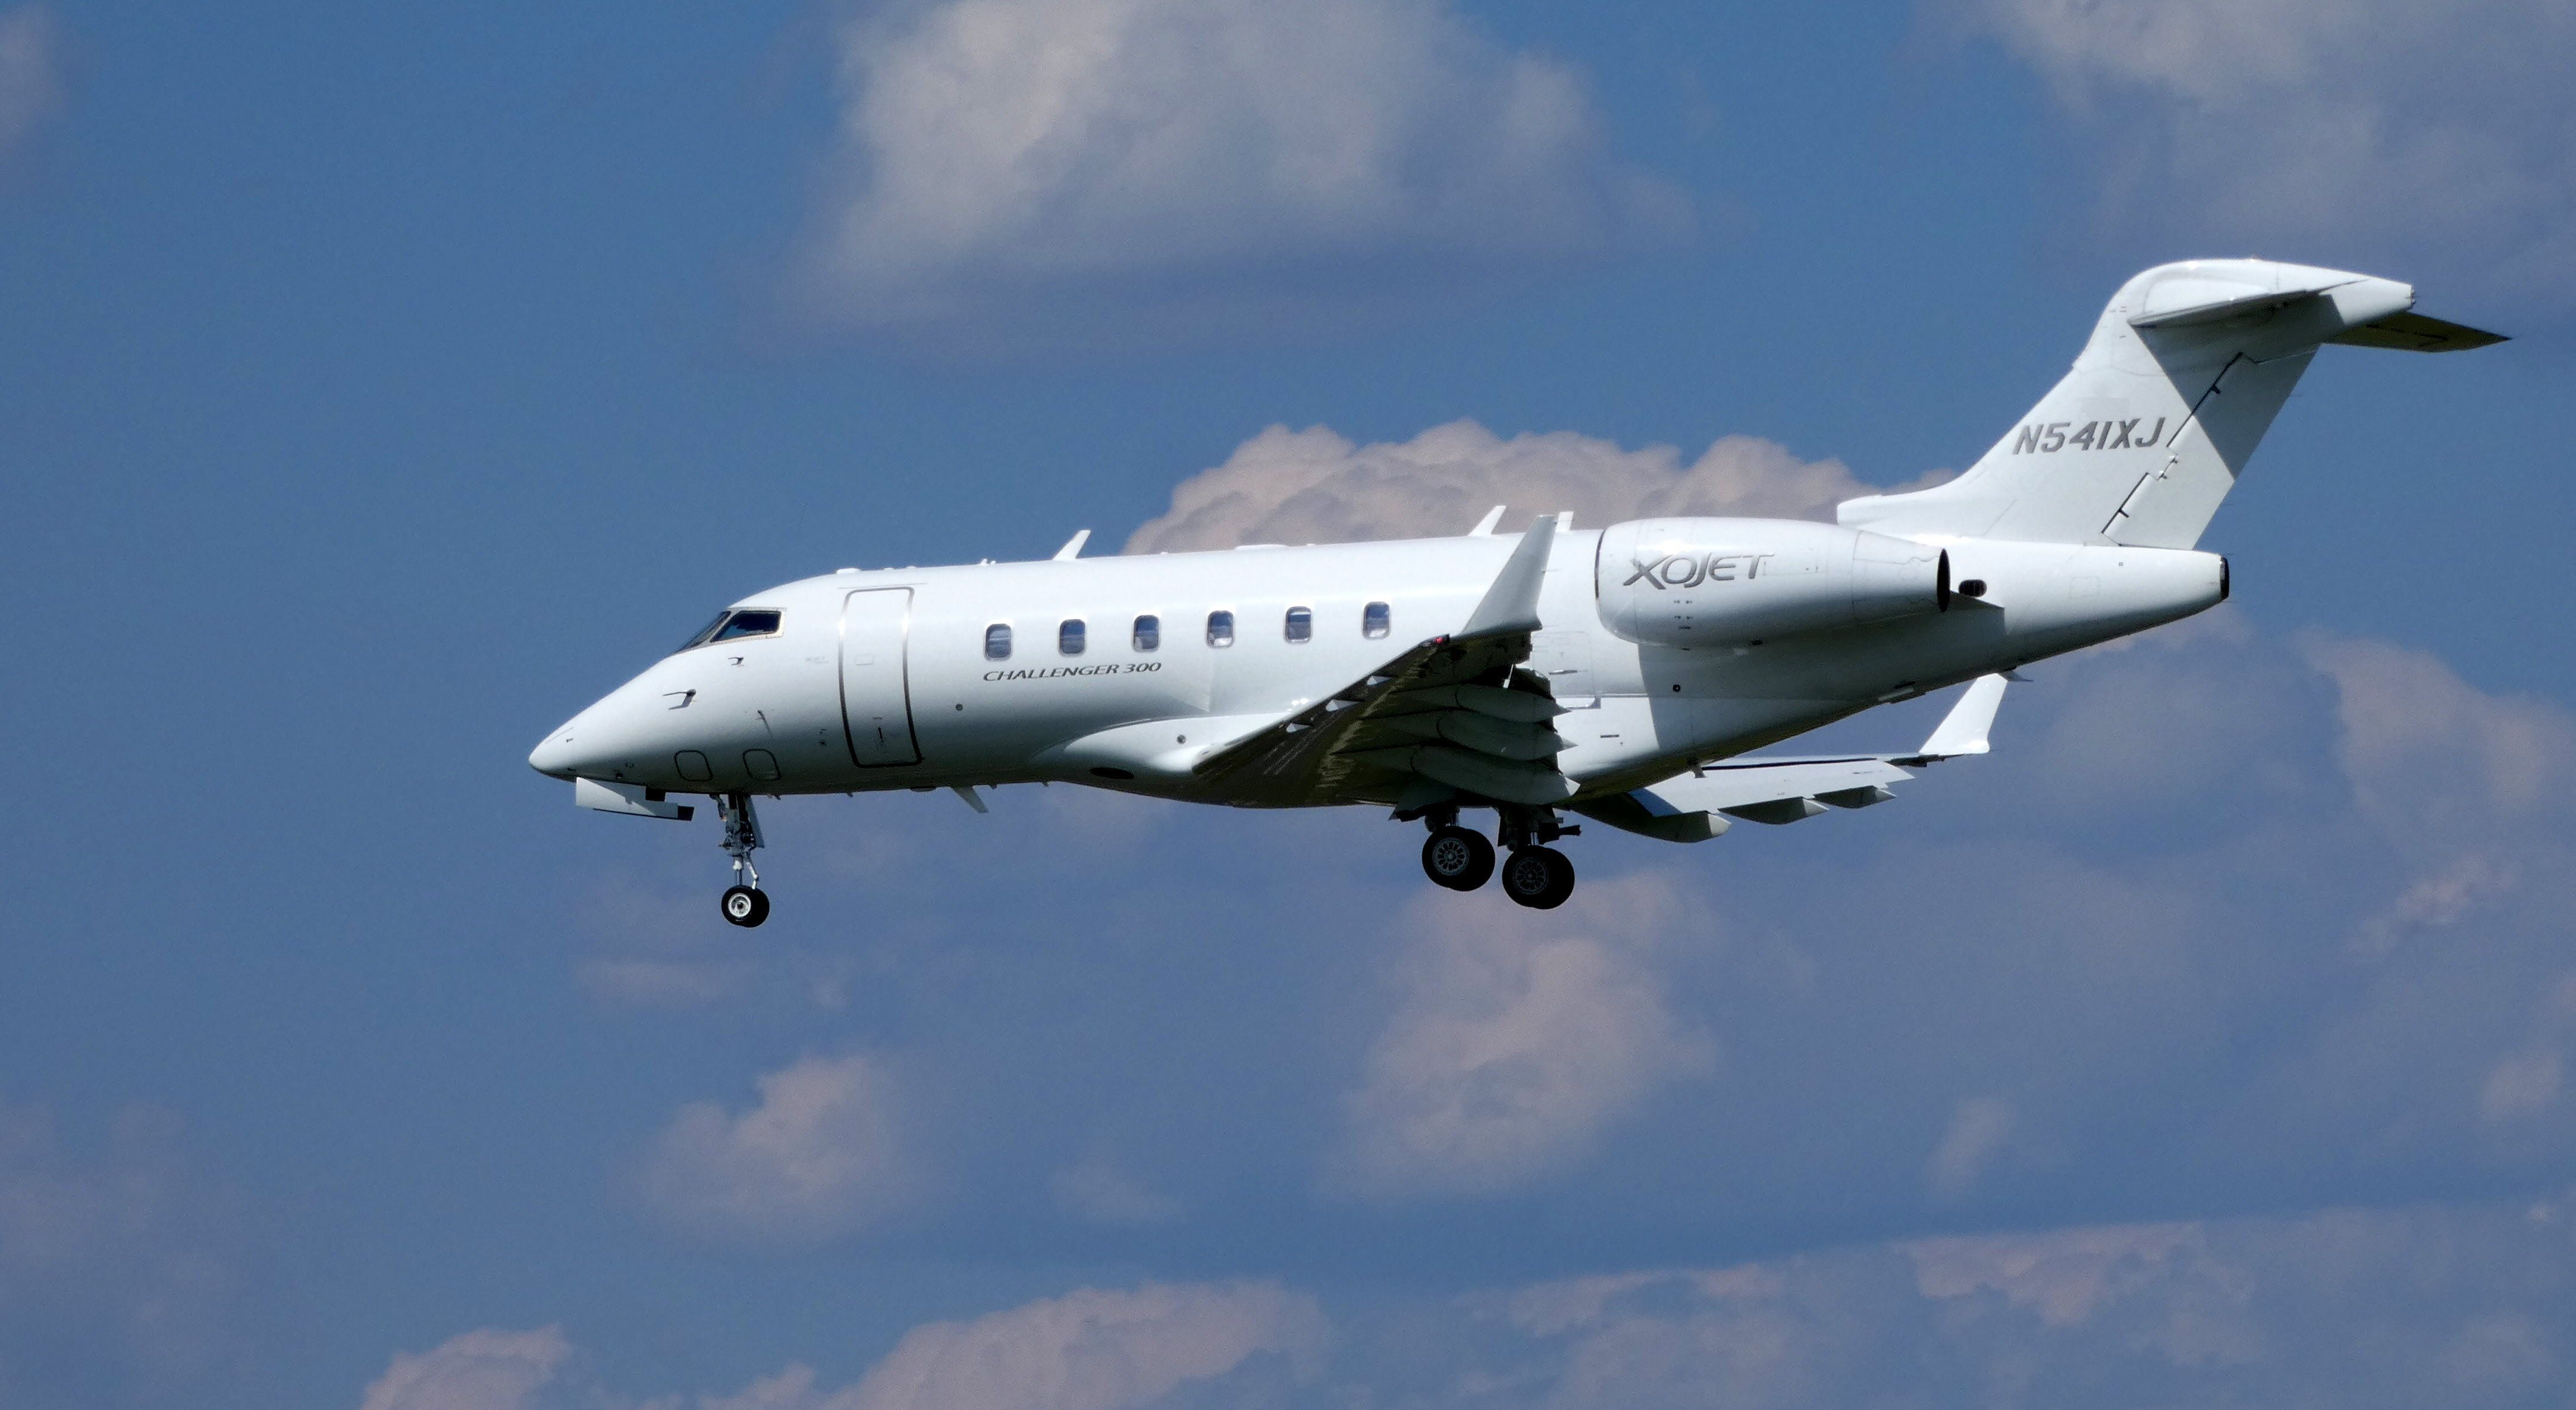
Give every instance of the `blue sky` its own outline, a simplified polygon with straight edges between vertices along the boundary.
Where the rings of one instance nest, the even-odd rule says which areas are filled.
[[[0,5],[0,478],[16,789],[0,950],[0,1404],[411,1408],[2142,1403],[2563,1403],[2576,1379],[2576,875],[2566,405],[2576,328],[2576,14],[2561,0],[2325,7],[2023,0],[1742,9],[1316,0],[934,0],[866,9]],[[1086,525],[1103,547],[1266,537],[1319,521],[1377,534],[1444,531],[1453,499],[1618,517],[1660,492],[1793,513],[1970,460],[2053,380],[2120,279],[2162,258],[2251,253],[2409,279],[2429,312],[2515,335],[2470,357],[2324,353],[2205,541],[2235,562],[2235,602],[2135,645],[2040,667],[2006,704],[1994,758],[1935,771],[1894,807],[1692,848],[1587,835],[1577,902],[1545,917],[1425,891],[1409,834],[1373,816],[1191,813],[1067,790],[789,802],[768,810],[778,916],[758,933],[721,924],[712,834],[578,813],[522,760],[536,737],[746,591],[828,568],[1042,555]],[[1842,726],[1852,740],[1911,744],[1939,701]],[[1230,519],[1173,507],[1241,490]]]

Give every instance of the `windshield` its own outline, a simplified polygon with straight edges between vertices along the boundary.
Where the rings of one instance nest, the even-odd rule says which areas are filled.
[[[721,611],[701,629],[690,637],[679,650],[686,651],[710,641],[730,616],[730,611]]]
[[[747,637],[777,634],[780,626],[781,614],[777,610],[753,609],[734,612],[712,638],[719,642]]]
[[[686,642],[680,650],[684,651],[709,643],[748,637],[775,635],[780,630],[781,612],[773,609],[746,609],[722,612]]]

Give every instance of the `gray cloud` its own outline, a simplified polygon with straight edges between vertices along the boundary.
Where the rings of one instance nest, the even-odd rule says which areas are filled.
[[[1427,1410],[1639,1410],[1691,1406],[1962,1406],[2245,1404],[2504,1407],[2564,1404],[2576,1381],[2576,1193],[2520,1202],[2329,1210],[2280,1217],[2071,1227],[1872,1242],[1721,1267],[1641,1268],[1447,1294],[1347,1289],[1336,1303],[1271,1283],[1147,1284],[1130,1291],[1083,1288],[974,1319],[917,1326],[856,1382],[829,1389],[801,1363],[725,1394],[651,1400],[670,1410],[1121,1410],[1149,1405],[1403,1405]],[[565,1369],[571,1354],[556,1331],[471,1333],[422,1356],[398,1357],[362,1410],[526,1410],[541,1391],[573,1404],[631,1404]]]
[[[974,1319],[917,1325],[855,1383],[826,1389],[811,1367],[796,1363],[729,1394],[660,1397],[641,1404],[644,1410],[963,1410],[1129,1410],[1199,1393],[1217,1394],[1226,1404],[1271,1404],[1316,1373],[1329,1328],[1313,1296],[1260,1282],[1143,1285],[1132,1290],[1081,1288]],[[428,1353],[396,1356],[386,1374],[369,1388],[360,1410],[532,1410],[537,1405],[637,1406],[583,1369],[558,1328],[520,1332],[486,1328],[455,1337]]]
[[[1935,1200],[1952,1203],[1969,1195],[2010,1138],[2016,1113],[2011,1103],[1998,1097],[1980,1096],[1961,1100],[1927,1166],[1927,1182]]]
[[[2166,243],[2179,236],[2233,253],[2256,241],[2279,253],[2365,265],[2399,278],[2442,281],[2520,300],[2538,294],[2563,308],[2576,298],[2576,84],[2576,13],[2559,0],[2472,0],[2434,7],[2395,0],[2310,5],[2291,0],[1959,0],[1944,7],[1997,39],[2044,77],[2102,181],[2104,229]]]
[[[1170,1223],[1185,1213],[1179,1201],[1155,1190],[1120,1164],[1107,1149],[1095,1148],[1081,1160],[1060,1168],[1050,1176],[1049,1190],[1059,1208],[1090,1222],[1116,1226],[1144,1226]]]
[[[1560,61],[1503,50],[1439,0],[940,0],[856,11],[837,29],[841,150],[823,178],[791,290],[803,318],[939,346],[1128,345],[1250,329],[1311,328],[1480,291],[1506,274],[1670,240],[1689,228],[1679,191],[1614,159],[1580,75]]]
[[[1605,1127],[1631,1113],[1660,1081],[1711,1070],[1713,1046],[1672,1014],[1661,980],[1625,936],[1672,936],[1687,918],[1679,896],[1659,877],[1643,876],[1593,883],[1562,911],[1504,913],[1500,903],[1463,905],[1448,895],[1421,898],[1398,928],[1421,937],[1400,966],[1398,1007],[1368,1055],[1361,1085],[1346,1098],[1347,1132],[1325,1169],[1328,1189],[1369,1198],[1498,1193],[1560,1171],[1592,1151]]]
[[[898,1134],[896,1083],[883,1063],[862,1054],[835,1058],[809,1057],[757,1079],[760,1102],[735,1116],[710,1101],[683,1106],[657,1138],[637,1178],[645,1209],[672,1228],[698,1237],[773,1242],[811,1242],[855,1232],[903,1207],[915,1192],[913,1173]]]
[[[113,1405],[173,1398],[225,1368],[243,1348],[229,1312],[239,1284],[236,1240],[226,1202],[190,1167],[175,1114],[149,1107],[131,1107],[114,1117],[104,1150],[87,1156],[62,1138],[48,1109],[0,1101],[0,1403]]]
[[[58,27],[48,6],[29,3],[0,13],[0,159],[9,155],[62,107],[66,92],[57,62]]]
[[[1744,436],[1723,437],[1687,465],[1673,446],[1627,450],[1612,442],[1566,431],[1501,438],[1472,420],[1427,429],[1409,442],[1357,445],[1321,426],[1298,432],[1276,425],[1238,447],[1225,462],[1177,486],[1169,512],[1142,525],[1125,545],[1129,553],[1233,546],[1245,542],[1336,542],[1463,533],[1496,503],[1508,504],[1507,525],[1517,529],[1539,514],[1571,509],[1580,525],[1595,527],[1630,518],[1670,515],[1732,515],[1830,519],[1837,501],[1879,490],[1858,480],[1837,460],[1802,461],[1775,442]]]

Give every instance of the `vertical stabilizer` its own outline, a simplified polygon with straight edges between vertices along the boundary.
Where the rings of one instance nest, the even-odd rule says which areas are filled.
[[[1885,534],[2190,548],[2195,544],[2321,342],[2427,349],[2480,345],[2496,338],[2409,314],[2415,293],[2408,285],[2352,273],[2253,259],[2166,264],[2135,276],[2114,296],[2068,375],[1959,479],[1926,491],[1849,500],[1837,510],[1840,523]],[[2418,324],[2466,336],[2435,340],[2413,332]]]

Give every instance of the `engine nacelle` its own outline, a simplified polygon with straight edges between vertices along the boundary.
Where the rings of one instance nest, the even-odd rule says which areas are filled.
[[[1608,630],[1630,642],[1680,647],[1728,645],[1947,610],[1950,600],[1949,564],[1945,550],[1866,531],[1799,521],[1710,518],[1632,520],[1607,529],[1600,542],[1595,577],[1600,616]]]

